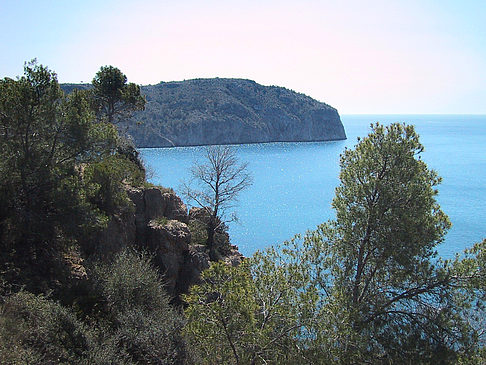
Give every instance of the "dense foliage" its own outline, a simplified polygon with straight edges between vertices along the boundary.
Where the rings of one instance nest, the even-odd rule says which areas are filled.
[[[126,185],[139,186],[145,182],[145,171],[133,146],[119,135],[109,116],[96,109],[93,93],[75,89],[67,96],[62,91],[53,72],[33,61],[25,65],[25,75],[15,80],[7,78],[0,80],[0,241],[0,357],[2,364],[40,363],[45,364],[115,364],[180,363],[186,361],[185,348],[180,333],[182,318],[171,306],[158,270],[153,267],[148,256],[129,250],[106,256],[89,255],[88,245],[93,242],[109,221],[134,208],[126,193]],[[124,113],[116,109],[113,118],[123,117]],[[98,76],[107,70],[103,67]]]
[[[145,106],[145,98],[141,95],[140,86],[133,83],[127,83],[127,78],[118,68],[111,66],[103,66],[95,76],[92,82],[92,87],[90,91],[92,98],[92,103],[99,119],[105,119],[110,123],[116,123],[125,120],[129,120],[133,112],[139,110],[143,110]]]
[[[82,179],[82,169],[86,164],[97,163],[114,154],[118,137],[116,130],[112,124],[103,122],[95,123],[89,101],[83,93],[76,91],[66,97],[59,87],[55,74],[44,67],[33,62],[26,65],[24,76],[16,80],[6,78],[0,81],[0,194],[1,198],[0,219],[1,261],[6,269],[4,273],[11,284],[26,285],[30,290],[39,291],[46,290],[44,279],[57,274],[49,271],[59,266],[60,253],[77,240],[82,240],[88,234],[102,225],[104,214],[90,197],[94,188],[91,179]]]
[[[156,269],[151,266],[149,258],[145,255],[130,251],[123,251],[110,263],[96,262],[89,272],[90,280],[85,285],[85,295],[79,295],[74,306],[64,306],[55,300],[42,295],[35,295],[24,291],[5,297],[0,307],[0,356],[3,364],[168,364],[184,363],[189,360],[180,333],[183,322],[179,314],[171,307],[161,279]]]

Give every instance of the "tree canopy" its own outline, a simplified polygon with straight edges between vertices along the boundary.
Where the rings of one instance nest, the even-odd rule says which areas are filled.
[[[362,140],[354,150],[346,150],[341,157],[341,183],[337,189],[333,205],[336,211],[336,220],[319,228],[322,237],[321,248],[334,262],[328,269],[332,274],[329,284],[333,289],[331,300],[337,300],[353,314],[350,326],[360,336],[365,335],[367,348],[375,356],[389,356],[391,351],[396,351],[396,356],[409,356],[410,346],[430,346],[430,351],[441,346],[448,348],[444,341],[456,341],[446,333],[441,334],[440,309],[447,308],[449,299],[446,289],[450,281],[447,269],[434,261],[435,251],[450,224],[446,216],[441,210],[435,198],[437,191],[434,187],[441,181],[436,173],[428,168],[419,156],[423,149],[412,126],[393,124],[386,127],[374,124],[370,135]]]
[[[106,118],[97,118],[91,92],[75,90],[66,96],[60,88],[55,73],[35,61],[25,64],[24,75],[15,80],[8,78],[0,80],[0,355],[2,364],[48,363],[103,364],[182,363],[187,355],[181,335],[182,318],[172,307],[158,269],[152,266],[150,257],[133,249],[116,254],[122,247],[97,251],[91,245],[100,245],[99,237],[108,224],[129,214],[135,208],[127,193],[127,184],[138,189],[145,181],[145,174],[134,150],[118,134],[115,126]]]
[[[145,99],[140,91],[140,86],[133,83],[127,83],[127,77],[118,68],[111,66],[102,66],[92,81],[93,90],[92,88],[93,102],[98,119],[105,119],[111,123],[117,123],[121,121],[129,119],[133,112],[139,110],[143,110],[145,106]]]

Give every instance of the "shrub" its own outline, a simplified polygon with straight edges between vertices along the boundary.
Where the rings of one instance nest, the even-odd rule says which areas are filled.
[[[159,226],[163,226],[167,224],[169,218],[161,216],[163,217],[158,217],[153,219],[152,222]]]
[[[130,200],[123,185],[128,184],[135,186],[141,186],[144,180],[144,171],[139,169],[137,165],[125,157],[118,155],[112,155],[99,162],[88,165],[85,170],[86,181],[91,187],[89,195],[89,200],[104,212],[112,214],[118,211],[126,211],[133,208]]]
[[[93,340],[93,333],[89,328],[79,321],[71,310],[43,296],[22,291],[7,298],[0,308],[0,357],[2,364],[63,364],[79,363],[87,358],[90,347],[94,345]]]
[[[104,327],[104,343],[112,343],[134,363],[149,364],[165,364],[180,363],[186,358],[185,347],[180,334],[183,323],[182,316],[170,306],[170,298],[164,288],[163,283],[157,271],[151,264],[150,256],[127,249],[116,256],[113,262],[109,264],[103,263],[96,264],[92,270],[92,282],[98,301],[98,311],[95,315]]]

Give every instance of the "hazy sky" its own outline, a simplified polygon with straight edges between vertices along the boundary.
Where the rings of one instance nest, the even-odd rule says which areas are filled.
[[[486,0],[368,0],[274,1],[150,0],[128,1],[77,0],[49,1],[0,0],[0,77],[21,75],[24,61],[35,58],[57,72],[61,82],[89,82],[101,65],[117,65],[134,82],[144,84],[204,77],[235,77],[252,79],[261,84],[284,86],[333,105],[341,113],[486,113]]]

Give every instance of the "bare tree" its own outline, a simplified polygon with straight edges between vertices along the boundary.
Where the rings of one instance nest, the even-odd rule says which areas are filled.
[[[215,239],[215,231],[224,224],[236,219],[235,213],[229,214],[228,210],[232,208],[236,202],[238,194],[243,190],[252,184],[252,178],[247,169],[247,163],[240,163],[237,158],[234,149],[228,146],[211,146],[205,148],[205,161],[202,163],[195,163],[191,169],[191,179],[189,183],[183,183],[183,193],[189,201],[204,209],[206,218],[204,222],[206,226],[207,236],[207,246],[209,250],[210,257],[213,261],[217,259]],[[197,185],[197,189],[192,187]]]

